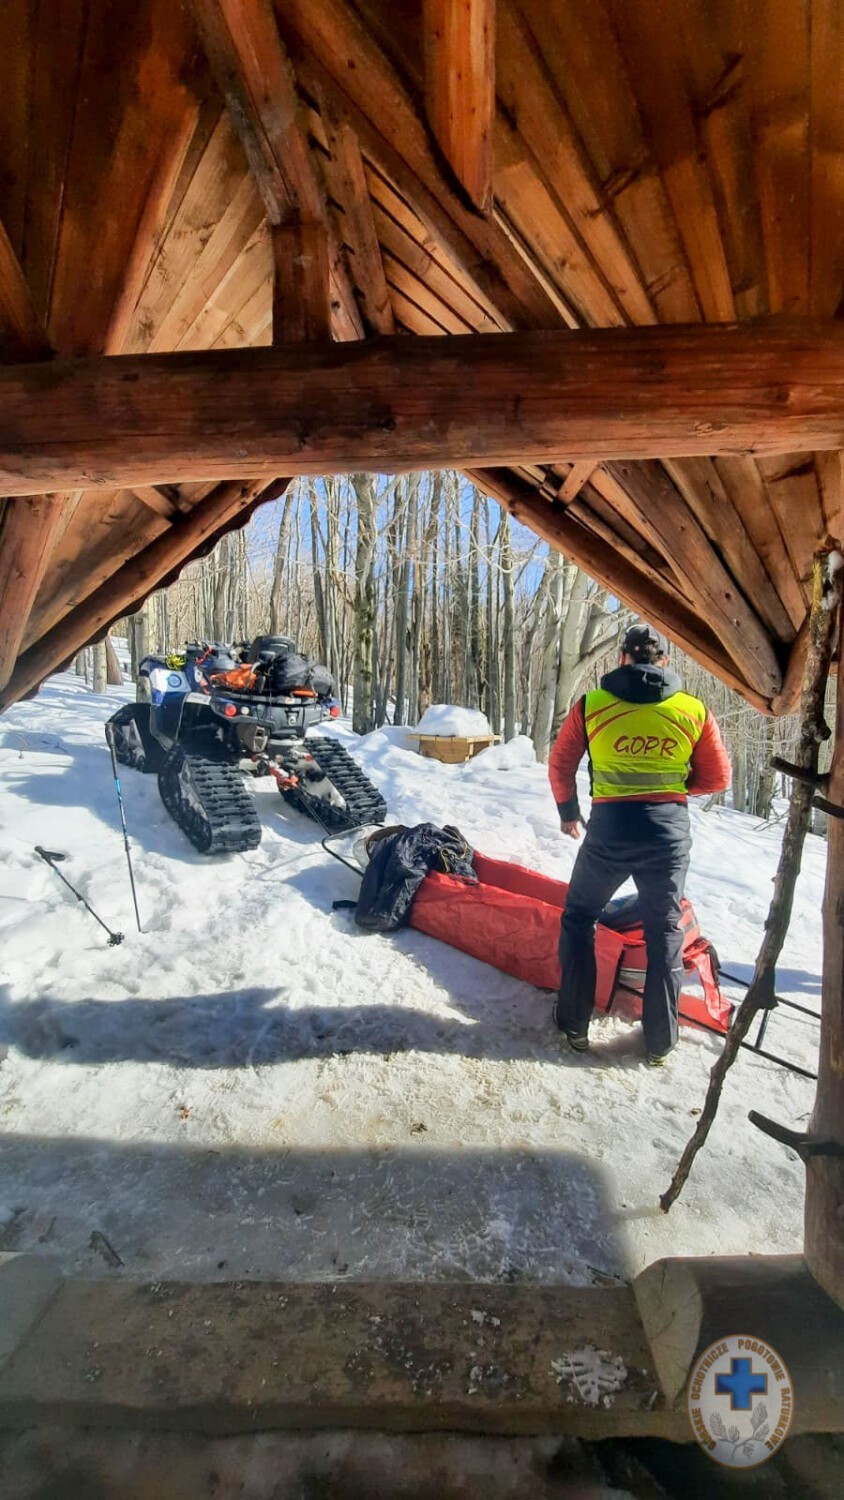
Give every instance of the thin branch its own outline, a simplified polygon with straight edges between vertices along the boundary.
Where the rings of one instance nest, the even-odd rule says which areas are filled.
[[[715,1118],[725,1078],[758,1012],[775,1007],[775,969],[789,925],[805,839],[812,816],[813,786],[795,780],[765,931],[752,979],[711,1073],[705,1101],[695,1130],[682,1155],[668,1189],[660,1196],[660,1207],[666,1214],[678,1197]],[[814,558],[812,603],[809,623],[810,641],[805,668],[801,707],[801,731],[796,763],[807,772],[817,773],[819,748],[824,736],[824,705],[826,684],[831,665],[839,600],[836,581],[830,576],[828,567],[829,547],[818,550]]]

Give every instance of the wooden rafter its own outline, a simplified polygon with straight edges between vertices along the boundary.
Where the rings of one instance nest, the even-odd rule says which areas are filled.
[[[363,330],[330,220],[325,198],[306,133],[293,70],[278,31],[270,0],[191,0],[205,50],[239,136],[272,226],[295,219],[323,225],[327,234],[332,278],[338,291],[337,322],[341,337],[361,337]]]
[[[165,519],[171,520],[180,513],[174,502],[161,490],[165,487],[146,486],[132,487],[131,493],[151,510]]]
[[[473,209],[443,171],[423,122],[418,117],[413,98],[387,56],[354,9],[342,0],[286,0],[277,17],[300,80],[315,97],[321,88],[334,92],[358,138],[364,154],[393,182],[459,267],[469,283],[493,303],[509,326],[548,328],[560,322],[556,306],[499,227]]]
[[[45,330],[36,313],[30,291],[4,226],[0,222],[0,360],[34,360],[51,358],[53,352]]]
[[[230,526],[235,516],[260,498],[273,499],[284,493],[289,480],[274,480],[266,475],[247,482],[229,482],[219,485],[212,494],[121,567],[20,657],[0,696],[0,711],[23,696],[65,661],[145,597],[193,556],[203,545]]]
[[[610,477],[618,481],[631,515],[647,536],[649,530],[656,545],[661,545],[685,597],[697,609],[744,674],[745,680],[767,699],[781,691],[782,674],[767,631],[715,552],[695,515],[659,464],[615,461],[605,465]]]
[[[428,120],[443,153],[472,202],[484,212],[490,208],[492,196],[492,131],[495,108],[495,0],[422,0],[425,55],[425,95]]]
[[[330,155],[325,170],[331,186],[332,196],[338,200],[344,218],[343,237],[349,278],[357,295],[365,325],[377,334],[393,334],[395,326],[379,241],[377,236],[369,190],[358,140],[347,120],[328,91],[322,90],[320,94],[320,115]]]
[[[557,492],[557,499],[563,504],[567,505],[575,499],[594,472],[596,465],[592,460],[586,460],[574,464]]]
[[[7,501],[0,527],[0,690],[4,687],[11,675],[36,595],[44,574],[53,544],[65,512],[66,498],[62,493]]]
[[[376,344],[314,345],[71,361],[0,368],[0,489],[15,495],[80,486],[149,484],[170,480],[247,476],[263,469],[289,474],[343,472],[352,469],[553,462],[565,453],[571,460],[663,457],[701,453],[838,448],[844,441],[844,325],[834,321],[735,327],[731,325],[470,336],[457,340],[384,338]]]
[[[21,644],[31,610],[47,566],[54,541],[66,510],[66,498],[62,493],[6,503],[0,528],[0,689],[8,680]],[[53,351],[45,330],[35,311],[29,288],[4,226],[0,222],[0,361],[51,359]]]
[[[706,623],[673,592],[662,586],[653,578],[645,580],[637,566],[631,566],[619,553],[618,548],[592,532],[561,505],[544,499],[528,484],[504,470],[471,469],[467,474],[483,491],[497,499],[519,520],[607,587],[628,606],[643,613],[704,666],[739,691],[761,711],[770,711],[769,699],[751,687],[737,672],[732,661]]]

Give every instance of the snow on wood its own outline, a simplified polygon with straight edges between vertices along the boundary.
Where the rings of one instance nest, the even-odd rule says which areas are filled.
[[[492,731],[486,715],[481,710],[446,704],[436,704],[429,707],[424,713],[416,726],[415,733],[430,736],[455,736],[469,738],[492,736]]]

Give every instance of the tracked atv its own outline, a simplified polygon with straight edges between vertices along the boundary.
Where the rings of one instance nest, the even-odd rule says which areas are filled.
[[[183,653],[145,659],[140,665],[136,703],[124,706],[107,722],[106,731],[120,763],[156,776],[165,807],[199,852],[212,855],[252,850],[261,842],[261,826],[254,803],[243,783],[243,770],[257,776],[273,775],[283,798],[332,833],[384,821],[386,803],[342,746],[335,739],[306,735],[314,726],[339,714],[328,669],[311,663],[297,653],[291,641],[283,637],[258,637],[251,647],[241,648],[239,661],[229,646],[190,643]]]

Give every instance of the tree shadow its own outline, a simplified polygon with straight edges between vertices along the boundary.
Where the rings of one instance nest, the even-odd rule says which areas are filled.
[[[776,972],[776,989],[786,994],[821,995],[822,977],[804,970],[777,965]],[[754,964],[731,959],[722,958],[723,969],[748,985],[752,978],[754,970]]]
[[[30,1058],[90,1066],[121,1062],[153,1063],[198,1070],[265,1067],[277,1064],[361,1054],[385,1057],[411,1052],[436,1053],[493,1061],[539,1060],[581,1070],[585,1062],[564,1051],[543,995],[524,985],[525,997],[500,1006],[475,987],[475,996],[452,995],[450,1012],[436,1014],[397,1002],[348,1005],[297,1002],[285,988],[254,987],[159,999],[141,998],[62,1000],[51,996],[11,1002],[5,989],[0,988],[0,1053],[13,1049]],[[632,1030],[630,1040],[606,1056],[607,1064],[636,1067],[644,1060]],[[477,960],[465,959],[477,971]]]

